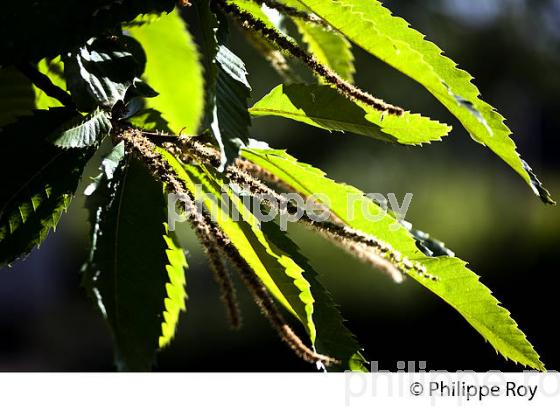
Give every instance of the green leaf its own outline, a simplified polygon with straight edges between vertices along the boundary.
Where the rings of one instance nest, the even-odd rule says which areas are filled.
[[[146,106],[162,113],[171,130],[176,133],[182,130],[191,136],[197,133],[203,114],[204,106],[204,89],[203,72],[196,46],[177,10],[150,23],[130,28],[129,33],[141,43],[147,53],[147,63],[144,77],[159,95],[146,101]]]
[[[165,225],[167,233],[164,237],[167,247],[167,252],[168,264],[165,266],[168,274],[168,282],[166,286],[167,297],[165,299],[165,310],[163,314],[162,331],[159,341],[159,348],[167,347],[174,337],[181,311],[186,311],[186,302],[187,296],[185,288],[186,282],[185,271],[188,267],[184,251],[177,244],[178,242],[174,235],[169,234],[167,225]]]
[[[268,17],[264,11],[261,8],[258,2],[251,0],[226,0],[227,2],[236,6],[242,11],[246,12],[252,15],[256,19],[260,21],[265,27],[271,30],[277,31],[277,28],[274,24]]]
[[[355,70],[354,65],[354,59],[351,48],[351,44],[344,36],[328,27],[316,23],[303,20],[297,17],[292,17],[292,19],[307,46],[308,52],[313,55],[321,63],[337,73],[343,78],[352,83]],[[304,13],[310,13],[309,9],[305,7],[297,0],[279,0],[280,3]]]
[[[451,113],[457,117],[475,141],[488,147],[516,171],[546,203],[553,203],[552,198],[536,178],[532,178],[529,171],[521,159],[510,136],[511,132],[505,124],[502,116],[496,112],[494,108],[480,99],[479,90],[471,82],[472,76],[459,68],[452,60],[442,54],[442,50],[434,44],[426,40],[422,34],[409,27],[408,23],[403,19],[396,17],[377,0],[298,0],[304,5],[349,39],[373,55],[420,83],[438,99]]]
[[[224,17],[215,13],[208,0],[204,0],[193,5],[193,13],[190,18],[193,35],[199,46],[204,73],[204,79],[206,95],[205,102],[205,113],[201,128],[210,130],[220,149],[221,155],[221,171],[239,155],[239,150],[248,140],[248,128],[250,124],[247,101],[251,90],[247,80],[247,72],[243,61],[225,46],[228,34],[227,22]],[[247,2],[247,6],[254,7],[255,3]]]
[[[384,141],[415,145],[439,140],[451,130],[449,126],[419,115],[406,112],[402,116],[386,114],[365,104],[348,100],[331,87],[326,85],[291,84],[278,86],[251,107],[250,112],[254,117],[271,116],[278,116],[290,119],[331,131],[346,131],[361,135],[369,136]]]
[[[116,145],[106,157],[102,160],[100,168],[104,176],[109,180],[111,180],[116,172],[118,167],[120,163],[124,158],[125,152],[124,142],[121,141],[120,143]]]
[[[210,129],[211,124],[214,120],[215,112],[214,108],[216,104],[216,86],[218,69],[216,63],[216,56],[218,49],[218,43],[217,36],[225,37],[227,33],[227,24],[223,17],[218,22],[218,17],[212,7],[209,0],[200,0],[191,4],[189,11],[182,16],[185,19],[190,32],[199,52],[199,58],[203,73],[203,80],[205,93],[204,110],[204,114],[198,132],[201,133],[205,130]]]
[[[149,108],[140,111],[133,116],[129,120],[133,126],[147,131],[152,131],[156,132],[159,131],[169,133],[173,132],[169,128],[167,121],[163,118],[163,114],[156,110],[151,108]]]
[[[127,91],[133,84],[135,79],[143,73],[146,58],[142,50],[132,38],[125,36],[115,36],[110,38],[92,38],[83,46],[65,56],[64,63],[65,76],[67,80],[67,85],[79,109],[85,112],[91,111],[99,106],[110,111],[118,101],[123,101]]]
[[[55,86],[57,86],[63,90],[66,90],[66,81],[64,77],[64,66],[60,57],[56,57],[55,59],[43,59],[37,64],[37,68],[40,72],[48,77]],[[35,108],[40,109],[47,109],[51,107],[61,107],[64,105],[58,100],[45,94],[46,93],[35,86],[32,87],[35,93]]]
[[[7,160],[0,163],[0,173],[5,176],[0,194],[0,266],[11,263],[16,259],[26,255],[45,240],[50,230],[55,228],[63,212],[67,209],[76,189],[85,164],[91,155],[90,151],[77,153],[64,151],[49,144],[45,139],[46,135],[72,115],[65,109],[57,109],[48,111],[39,111],[29,117],[23,117],[18,121],[0,129],[0,140],[3,141],[2,154],[7,158],[18,159],[14,161]]]
[[[62,148],[82,148],[96,145],[110,133],[112,126],[107,114],[100,109],[96,109],[94,112],[85,117],[79,114],[64,124],[58,129],[50,135],[49,140],[55,145]]]
[[[245,205],[242,199],[235,195],[232,190],[222,178],[220,174],[200,166],[183,164],[166,151],[162,149],[158,150],[174,169],[198,202],[202,203],[229,239],[272,295],[281,304],[303,324],[312,342],[315,341],[316,331],[313,319],[313,307],[314,299],[311,294],[309,282],[303,277],[303,269],[294,262],[290,255],[269,242],[259,226],[259,222]],[[225,193],[230,202],[229,206],[225,203],[221,193]],[[235,210],[239,213],[239,218],[234,218]]]
[[[354,58],[351,49],[351,45],[346,38],[336,32],[319,25],[302,21],[296,20],[294,21],[302,37],[303,41],[307,44],[308,52],[316,57],[319,62],[328,67],[338,74],[347,81],[353,82],[354,68]]]
[[[243,156],[271,173],[303,195],[322,194],[315,197],[328,207],[337,218],[350,227],[370,235],[384,242],[405,257],[426,267],[427,273],[438,278],[437,281],[430,280],[412,271],[405,272],[414,279],[440,297],[454,308],[500,353],[505,357],[526,366],[541,370],[545,367],[531,345],[510,315],[491,294],[490,290],[479,281],[479,277],[466,267],[466,263],[457,258],[445,256],[435,257],[426,257],[418,248],[414,238],[409,231],[356,188],[348,185],[338,183],[326,177],[323,172],[309,165],[301,163],[283,151],[278,150],[250,148],[242,151]]]
[[[99,168],[101,173],[94,178],[92,178],[92,182],[85,188],[84,195],[87,197],[91,196],[99,187],[107,184],[107,181],[112,180],[115,173],[120,163],[124,159],[125,153],[124,142],[121,141],[120,143],[113,147],[110,153],[103,158]],[[95,221],[91,222],[95,224]]]
[[[167,231],[163,186],[153,178],[141,162],[135,159],[128,159],[120,162],[113,179],[106,179],[101,189],[87,200],[94,223],[91,255],[86,266],[84,282],[95,297],[99,307],[109,323],[115,341],[119,368],[132,371],[149,370],[159,347],[168,343],[172,336],[179,313],[183,308],[181,287],[184,283],[184,269],[186,263]]]
[[[361,354],[362,349],[349,329],[344,325],[345,321],[330,294],[322,285],[317,274],[308,261],[301,253],[297,245],[289,239],[285,232],[282,232],[276,223],[262,223],[262,229],[268,240],[291,257],[297,264],[303,268],[305,278],[310,284],[312,293],[315,300],[313,307],[313,318],[317,331],[315,346],[318,353],[338,359],[342,364],[329,367],[329,370],[337,371],[348,370],[365,370],[366,361]]]
[[[13,67],[0,68],[0,127],[6,124],[16,121],[19,116],[25,115],[29,115],[34,107],[34,96],[32,84],[26,77]]]

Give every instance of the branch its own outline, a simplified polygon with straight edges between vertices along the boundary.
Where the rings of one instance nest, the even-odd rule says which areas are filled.
[[[64,90],[52,83],[49,77],[42,73],[35,67],[31,64],[27,62],[23,62],[16,64],[16,68],[30,80],[35,86],[43,91],[48,96],[56,99],[65,106],[71,108],[75,108],[75,105],[70,95]]]

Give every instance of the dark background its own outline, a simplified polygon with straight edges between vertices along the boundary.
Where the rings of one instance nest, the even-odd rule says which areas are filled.
[[[442,240],[462,258],[470,262],[470,266],[494,292],[528,336],[549,369],[560,370],[557,333],[560,218],[559,209],[543,205],[517,175],[488,150],[472,141],[465,132],[425,89],[355,48],[358,85],[387,100],[452,124],[455,130],[443,142],[419,148],[391,146],[351,134],[331,134],[282,119],[254,119],[253,136],[278,147],[285,147],[300,160],[318,165],[333,178],[353,184],[366,192],[395,193],[399,199],[407,192],[415,194],[406,219]],[[385,4],[424,33],[473,76],[484,97],[507,118],[521,152],[556,198],[560,199],[560,174],[558,166],[560,119],[560,0],[445,0],[391,1]],[[88,230],[82,198],[76,199],[55,234],[24,261],[12,268],[0,270],[0,371],[108,371],[114,369],[110,335],[101,318],[80,287],[79,269],[88,251]],[[396,370],[398,360],[427,361],[427,370],[522,370],[499,356],[455,311],[411,279],[399,286],[338,250],[330,244],[297,227],[290,231],[339,303],[349,328],[357,335],[369,359],[378,361],[381,369]],[[240,293],[245,324],[240,332],[230,331],[206,262],[191,233],[182,234],[189,256],[187,313],[182,316],[175,342],[159,355],[156,371],[313,371],[314,367],[300,361],[276,336],[241,286]],[[247,61],[255,101],[281,81],[244,41],[241,34],[234,30],[234,50]]]

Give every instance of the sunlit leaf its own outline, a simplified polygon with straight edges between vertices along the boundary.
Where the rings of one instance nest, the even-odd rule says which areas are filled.
[[[187,296],[185,288],[186,286],[186,278],[185,271],[188,266],[184,251],[177,245],[177,241],[174,235],[169,232],[166,224],[167,233],[164,237],[167,247],[166,251],[168,260],[166,267],[168,275],[168,282],[166,285],[167,296],[165,300],[165,310],[163,313],[162,332],[159,341],[159,347],[162,348],[168,345],[172,340],[174,336],[181,312],[186,310],[186,303]]]
[[[231,189],[221,178],[218,174],[203,167],[192,165],[182,164],[170,154],[161,149],[161,153],[172,166],[194,196],[196,200],[202,203],[251,268],[275,298],[304,325],[312,342],[315,341],[316,331],[313,319],[313,307],[314,299],[311,294],[309,282],[303,277],[303,269],[294,262],[290,255],[269,242],[259,226],[259,222],[239,197],[234,194]],[[222,192],[232,201],[229,205],[223,203]],[[236,209],[240,217],[238,223],[234,219],[233,209]]]
[[[278,86],[251,107],[250,112],[254,117],[271,116],[279,116],[301,122],[330,131],[345,131],[372,137],[384,141],[414,145],[438,141],[450,131],[450,127],[446,125],[417,114],[405,113],[399,116],[381,112],[365,104],[348,100],[331,87],[326,85],[291,84]]]
[[[480,282],[478,276],[466,267],[466,263],[457,258],[447,256],[427,257],[418,249],[414,238],[409,231],[356,188],[348,185],[338,183],[330,179],[320,170],[299,162],[284,151],[252,148],[242,150],[243,156],[274,175],[297,191],[306,196],[322,194],[314,197],[328,207],[335,216],[349,226],[372,236],[386,243],[403,256],[420,263],[427,268],[427,273],[439,279],[434,281],[411,271],[406,273],[436,294],[453,307],[500,353],[505,357],[526,366],[541,370],[545,368],[534,349],[507,310],[500,306],[499,301],[493,297],[489,289]]]
[[[147,107],[160,111],[173,132],[177,133],[183,129],[186,134],[195,135],[203,116],[205,94],[203,74],[200,57],[193,40],[185,24],[181,19],[177,10],[147,24],[130,28],[129,33],[141,43],[147,53],[147,63],[144,77],[150,85],[160,94],[146,101]]]
[[[297,17],[292,18],[292,19],[307,46],[308,52],[313,55],[322,64],[328,67],[348,81],[352,82],[355,70],[354,65],[354,59],[351,48],[351,44],[344,36],[332,29],[314,22],[310,22]],[[279,0],[279,3],[291,7],[300,12],[309,14],[311,12],[297,0]]]
[[[551,197],[536,177],[532,177],[526,164],[522,161],[510,136],[511,132],[505,124],[502,116],[496,112],[494,108],[480,99],[479,90],[471,83],[472,78],[470,74],[458,68],[452,60],[442,54],[442,50],[434,44],[426,40],[422,34],[409,27],[408,23],[403,19],[396,17],[377,0],[297,0],[302,4],[363,49],[417,81],[433,94],[447,109],[457,117],[475,141],[488,147],[507,163],[528,183],[544,202],[553,203]]]
[[[227,2],[236,6],[242,11],[250,14],[256,19],[261,22],[264,26],[271,30],[277,30],[277,28],[274,24],[268,17],[264,11],[263,11],[258,2],[250,0],[226,0]]]
[[[46,58],[41,60],[37,65],[38,71],[47,76],[54,85],[66,91],[66,81],[64,77],[64,66],[60,57],[51,60]],[[60,101],[52,97],[50,97],[43,91],[35,86],[33,86],[35,94],[35,107],[38,109],[47,109],[51,107],[59,107],[63,105]]]

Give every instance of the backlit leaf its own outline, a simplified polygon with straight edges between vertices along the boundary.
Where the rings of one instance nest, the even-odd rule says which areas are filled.
[[[407,112],[400,116],[387,114],[377,110],[365,104],[348,100],[328,85],[320,85],[293,84],[278,86],[251,107],[250,112],[254,117],[277,116],[287,118],[331,131],[345,131],[372,137],[380,140],[404,144],[416,145],[433,141],[440,141],[443,136],[447,135],[451,128],[446,125],[417,114],[412,114]]]
[[[452,60],[442,54],[442,50],[434,44],[426,40],[422,34],[411,28],[405,20],[395,16],[377,0],[297,0],[303,5],[363,49],[420,83],[429,91],[452,113],[456,116],[475,141],[488,147],[516,171],[531,187],[544,202],[553,203],[552,199],[536,177],[531,177],[529,169],[521,159],[510,136],[511,132],[504,123],[504,119],[492,106],[480,99],[479,90],[471,81],[473,76],[458,68]]]
[[[466,267],[466,263],[458,258],[446,256],[434,257],[426,257],[418,248],[414,238],[409,231],[356,188],[348,185],[338,183],[330,179],[320,170],[299,161],[280,150],[250,148],[242,150],[243,156],[277,177],[296,191],[308,196],[315,194],[320,203],[328,207],[335,216],[350,227],[370,235],[386,243],[403,256],[426,267],[427,273],[437,277],[437,281],[431,280],[411,271],[407,273],[421,284],[439,296],[454,308],[503,356],[523,365],[542,370],[544,366],[534,349],[507,310],[499,305],[499,301],[493,297],[491,291],[479,281],[479,277]]]
[[[143,25],[129,28],[129,33],[141,43],[147,53],[147,63],[144,77],[150,85],[160,94],[146,101],[146,106],[161,112],[173,132],[177,133],[182,130],[187,134],[192,135],[196,134],[203,116],[205,94],[203,72],[198,51],[194,42],[185,24],[176,10],[151,22]]]
[[[109,322],[117,349],[117,361],[121,369],[133,371],[149,370],[153,363],[157,350],[168,343],[173,335],[180,311],[184,309],[184,269],[187,263],[167,231],[164,196],[162,184],[154,180],[142,163],[129,158],[120,162],[113,179],[104,179],[103,185],[87,200],[91,214],[93,235],[91,255],[85,269],[84,283],[95,299],[101,311]]]

